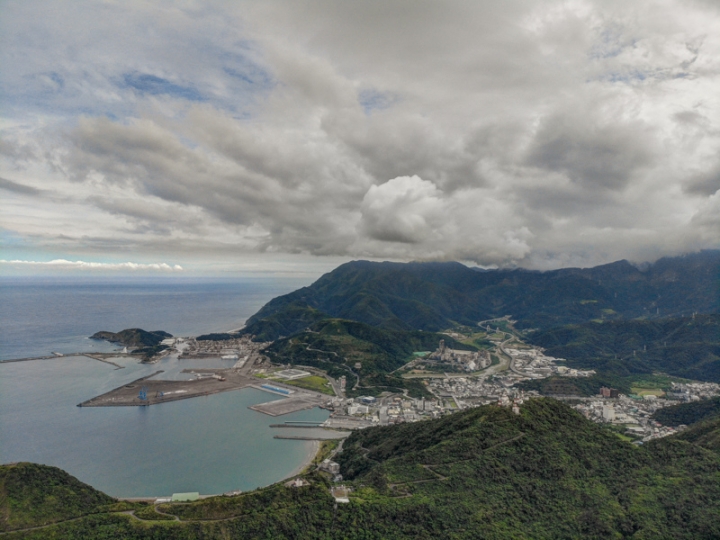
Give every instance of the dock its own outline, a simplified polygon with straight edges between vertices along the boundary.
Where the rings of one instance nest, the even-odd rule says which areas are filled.
[[[148,406],[246,388],[258,388],[257,378],[241,373],[234,369],[193,369],[183,370],[188,376],[201,374],[217,376],[209,376],[182,381],[155,379],[155,377],[164,371],[160,370],[150,375],[138,379],[78,404],[79,407]],[[275,417],[294,412],[323,406],[327,400],[327,395],[307,390],[294,388],[291,396],[264,403],[251,406],[252,410]]]
[[[324,428],[323,423],[303,424],[296,424],[286,423],[284,424],[272,424],[268,427],[275,428],[290,428],[297,429],[318,428]]]
[[[176,381],[156,379],[150,379],[163,371],[161,370],[86,401],[77,405],[81,407],[126,406],[147,406],[190,398],[215,394],[221,392],[235,390],[247,387],[252,382],[245,377],[226,374],[226,380],[222,381],[215,378],[206,378],[183,381]],[[141,389],[145,389],[145,399],[141,399]]]
[[[320,436],[306,436],[284,435],[276,435],[273,437],[274,439],[297,440],[322,441],[345,439],[352,433],[350,432],[335,432],[335,435],[330,434],[326,437]]]
[[[313,408],[324,403],[326,397],[321,394],[317,394],[322,398],[312,397],[307,395],[292,397],[251,406],[248,408],[271,416],[279,416],[290,413]]]
[[[116,369],[124,369],[125,367],[126,366],[121,366],[109,360],[96,356],[98,355],[85,354],[80,355],[83,356],[105,363],[112,365],[116,367]]]
[[[140,356],[129,353],[123,353],[119,352],[115,353],[78,352],[76,352],[63,354],[54,352],[50,355],[45,356],[29,357],[13,359],[0,360],[0,364],[41,360],[60,360],[72,357],[85,357],[100,361],[108,364],[116,366],[117,369],[122,369],[125,367],[107,360],[107,358],[120,357],[138,357]]]

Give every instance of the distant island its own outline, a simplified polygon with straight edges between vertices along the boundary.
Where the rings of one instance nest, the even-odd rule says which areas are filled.
[[[107,331],[100,331],[90,336],[90,339],[102,340],[134,348],[131,352],[134,354],[142,354],[145,359],[149,359],[168,348],[166,345],[162,345],[163,340],[173,337],[172,334],[162,331],[148,331],[138,328],[126,329],[116,333]]]

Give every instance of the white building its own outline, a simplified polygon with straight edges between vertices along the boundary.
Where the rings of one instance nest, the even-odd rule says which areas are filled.
[[[613,406],[603,406],[602,411],[602,415],[603,419],[610,422],[614,420],[615,418],[615,411]]]

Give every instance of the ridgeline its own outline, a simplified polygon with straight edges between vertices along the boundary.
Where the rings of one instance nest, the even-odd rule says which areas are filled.
[[[344,264],[309,286],[271,300],[249,320],[242,333],[254,335],[257,341],[277,341],[267,352],[275,362],[312,365],[328,371],[332,376],[346,375],[352,383],[349,395],[358,395],[353,390],[358,376],[365,393],[377,394],[380,390],[409,390],[414,398],[426,394],[423,384],[391,375],[395,369],[409,360],[412,350],[434,350],[438,339],[436,332],[456,327],[477,328],[477,322],[510,315],[532,344],[546,348],[548,355],[567,359],[568,367],[596,370],[597,375],[582,381],[556,377],[524,383],[525,387],[545,394],[592,395],[605,385],[630,394],[634,380],[658,373],[704,381],[720,382],[720,269],[720,251],[705,251],[694,254],[663,259],[640,268],[623,261],[588,269],[570,268],[547,272],[516,270],[481,271],[456,263],[380,263],[357,261]],[[400,346],[388,349],[385,343],[396,342]],[[357,361],[363,368],[352,371]],[[452,348],[464,348],[454,342]]]
[[[293,335],[325,318],[338,318],[356,321],[384,329],[400,331],[418,330],[439,331],[458,324],[475,326],[478,321],[511,315],[521,329],[535,328],[546,329],[556,326],[605,320],[650,319],[720,311],[720,251],[703,251],[695,254],[661,259],[640,269],[625,260],[589,269],[569,268],[545,272],[519,270],[498,270],[484,271],[469,268],[459,263],[401,263],[356,261],[345,264],[323,276],[310,286],[272,300],[249,320],[243,332],[257,336],[257,340],[268,341]]]
[[[403,331],[382,329],[358,322],[338,319],[324,319],[314,324],[292,337],[278,340],[264,351],[271,360],[280,363],[290,360],[295,364],[308,365],[325,370],[333,377],[346,376],[348,381],[348,396],[376,395],[383,391],[401,391],[406,388],[412,397],[431,396],[420,381],[404,379],[389,374],[407,362],[415,351],[435,350],[442,338],[449,346],[456,349],[477,350],[472,346],[463,344],[446,335],[422,331]]]

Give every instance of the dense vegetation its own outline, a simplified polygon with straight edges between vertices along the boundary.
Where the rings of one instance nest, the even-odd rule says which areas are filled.
[[[335,319],[326,319],[312,325],[304,331],[292,337],[278,340],[264,351],[273,362],[313,366],[325,370],[333,377],[347,376],[349,395],[377,394],[383,391],[400,391],[406,388],[413,397],[430,396],[423,383],[417,380],[409,380],[390,374],[410,360],[413,352],[437,349],[440,340],[444,339],[448,345],[458,349],[473,350],[473,346],[460,343],[445,335],[420,331],[397,331],[381,329],[357,322]],[[359,386],[354,387],[359,376]]]
[[[226,341],[236,339],[238,338],[238,335],[233,333],[209,333],[211,334],[198,335],[195,339],[199,341]]]
[[[653,414],[653,418],[662,424],[670,426],[687,425],[693,424],[716,416],[720,417],[720,397],[715,398],[680,404],[668,407],[661,408]]]
[[[115,500],[85,484],[58,468],[28,463],[16,463],[0,466],[0,531],[5,531],[53,523],[100,511]]]
[[[174,337],[170,334],[163,331],[147,331],[137,328],[126,329],[116,333],[105,331],[98,332],[89,337],[92,339],[103,340],[120,344],[124,346],[141,348],[158,346],[164,339]]]
[[[569,359],[568,366],[594,369],[599,373],[590,379],[569,381],[557,377],[526,383],[526,387],[547,394],[589,395],[608,385],[630,394],[633,376],[663,372],[678,377],[720,382],[720,314],[679,317],[684,313],[720,311],[720,251],[706,251],[691,255],[662,259],[641,269],[623,261],[588,269],[565,269],[549,272],[514,270],[479,271],[457,263],[378,263],[356,261],[342,265],[310,286],[272,300],[250,319],[243,333],[254,335],[257,341],[278,341],[269,351],[272,359],[284,363],[306,364],[327,370],[331,376],[347,375],[351,382],[360,377],[364,393],[377,394],[383,390],[409,389],[413,396],[427,395],[424,385],[418,381],[407,381],[391,373],[415,350],[433,350],[436,345],[407,347],[407,342],[417,342],[418,331],[433,332],[449,328],[477,329],[478,322],[511,314],[518,329],[539,329],[530,335],[533,343],[547,348],[550,355]],[[338,335],[318,330],[336,319],[361,323],[366,338],[341,328]],[[400,343],[399,351],[383,345],[390,340]],[[363,364],[360,372],[352,373],[355,361]],[[356,395],[354,381],[349,395]],[[369,328],[378,329],[374,336]]]
[[[663,372],[673,376],[706,381],[720,382],[720,313],[688,317],[654,320],[595,322],[561,327],[531,334],[528,340],[533,344],[545,348],[548,355],[566,359],[568,367],[591,368],[603,373],[622,376]]]
[[[720,416],[716,415],[702,421],[694,424],[689,428],[679,434],[677,438],[681,440],[690,442],[720,454]]]
[[[631,386],[632,382],[631,377],[619,377],[612,374],[604,373],[596,376],[577,378],[571,378],[559,376],[553,376],[542,379],[533,379],[519,383],[516,387],[526,390],[533,390],[547,396],[588,396],[597,395],[602,387],[615,388],[620,392],[627,395],[631,394]]]
[[[162,505],[158,510],[178,516],[182,521],[144,522],[127,515],[104,514],[42,529],[12,534],[8,538],[83,538],[172,539],[223,538],[397,539],[552,538],[711,538],[720,536],[720,456],[717,445],[720,424],[699,424],[703,429],[637,447],[622,441],[604,428],[590,422],[560,402],[540,398],[523,404],[519,417],[506,408],[487,406],[463,411],[441,419],[389,427],[372,428],[354,433],[344,444],[344,451],[337,457],[352,491],[350,504],[335,504],[329,494],[327,479],[314,473],[306,477],[312,485],[296,489],[278,485],[235,497],[216,497],[188,504]],[[154,516],[150,510],[140,509],[140,516]]]
[[[696,254],[662,259],[642,269],[623,261],[588,269],[571,268],[545,272],[518,270],[479,271],[457,263],[379,263],[356,261],[342,265],[310,286],[272,300],[250,319],[244,331],[262,340],[272,340],[297,333],[316,322],[329,317],[348,319],[391,330],[418,330],[437,331],[458,324],[473,326],[479,321],[511,314],[521,328],[547,328],[590,321],[677,316],[720,311],[720,251],[705,251]]]

